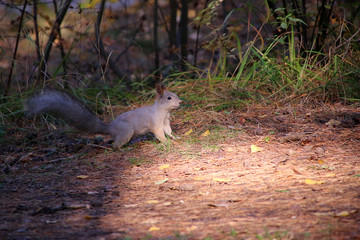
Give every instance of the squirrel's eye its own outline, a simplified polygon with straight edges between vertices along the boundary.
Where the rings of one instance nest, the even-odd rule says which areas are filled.
[[[166,98],[169,100],[173,99],[169,96]]]

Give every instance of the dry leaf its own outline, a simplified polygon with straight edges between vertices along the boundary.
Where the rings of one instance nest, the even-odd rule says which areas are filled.
[[[295,171],[293,172],[299,175],[304,175],[302,173],[293,167],[292,166],[292,170]]]
[[[152,226],[154,227],[150,227],[149,230],[150,232],[155,231],[157,231],[161,229],[158,227]]]
[[[88,175],[78,175],[77,178],[81,179],[85,179],[89,177]]]
[[[253,153],[262,151],[263,150],[255,145],[251,145],[251,152]]]
[[[305,182],[305,184],[311,185],[320,184],[326,183],[323,181],[319,181],[308,179],[306,179]]]
[[[83,208],[90,209],[90,205],[88,204],[72,204],[65,206],[69,209],[79,209]]]
[[[313,214],[313,215],[318,216],[332,216],[335,214],[332,212],[316,212],[314,213]]]
[[[318,159],[318,163],[321,164],[325,164],[325,163],[322,159]]]
[[[334,216],[339,217],[346,217],[350,215],[350,212],[346,211],[342,211],[338,213]]]
[[[127,204],[123,205],[125,208],[136,207],[139,205],[137,204]]]
[[[198,227],[194,225],[190,227],[187,227],[186,230],[188,232],[196,230]]]
[[[187,136],[190,135],[193,131],[194,130],[190,129],[183,135]]]
[[[210,131],[208,130],[206,131],[202,134],[200,135],[204,137],[206,136],[209,136],[210,135]]]
[[[336,176],[336,174],[332,173],[325,175],[325,177],[332,177]]]
[[[246,121],[246,119],[244,117],[240,116],[238,120],[239,120],[239,124],[244,125]]]
[[[146,203],[151,204],[156,204],[160,202],[157,200],[148,200],[150,201],[146,201]]]
[[[230,204],[226,203],[221,203],[215,204],[212,203],[208,204],[208,206],[215,207],[223,207],[228,208]]]
[[[213,177],[213,181],[219,182],[223,182],[227,183],[231,180],[227,179],[215,178],[214,179]]]
[[[170,167],[170,164],[165,164],[159,167],[160,170],[165,169]]]
[[[155,185],[159,185],[164,183],[168,181],[168,178],[166,178],[157,182],[155,182]]]

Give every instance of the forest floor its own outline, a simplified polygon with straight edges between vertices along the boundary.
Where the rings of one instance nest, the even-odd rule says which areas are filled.
[[[360,108],[335,105],[315,109],[297,108],[282,108],[253,106],[251,110],[226,112],[196,111],[186,114],[181,110],[176,113],[172,124],[174,132],[181,139],[162,144],[153,139],[134,142],[114,153],[107,139],[56,130],[16,129],[7,131],[7,139],[0,148],[1,153],[0,192],[0,239],[190,239],[360,239]]]

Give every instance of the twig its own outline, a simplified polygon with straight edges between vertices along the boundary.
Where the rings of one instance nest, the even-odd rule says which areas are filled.
[[[62,62],[63,70],[63,74],[62,74],[66,79],[67,71],[67,66],[65,58],[66,55],[64,49],[62,38],[61,32],[60,25],[57,25],[58,28],[57,29],[59,40],[59,47],[61,52]],[[55,14],[58,15],[58,9],[57,5],[56,0],[53,0],[54,10],[55,10]],[[65,85],[67,85],[67,82],[65,82]],[[68,86],[64,87],[67,88],[67,87]]]
[[[22,27],[23,19],[24,15],[27,4],[27,0],[25,0],[23,7],[23,9],[21,13],[20,21],[18,30],[17,35],[15,47],[13,55],[13,60],[12,58],[11,66],[6,87],[4,95],[6,96],[8,93],[10,87],[12,76],[13,70],[15,65],[15,61],[16,59],[19,42]]]
[[[60,29],[60,26],[64,18],[72,0],[67,0],[61,8],[57,16],[55,21],[47,43],[44,52],[44,57],[40,63],[39,71],[37,80],[39,81],[45,79],[46,73],[45,67],[48,60],[53,43],[59,33],[57,30]]]
[[[134,45],[136,36],[141,29],[142,29],[143,25],[143,19],[141,19],[141,21],[138,27],[135,31],[130,42],[122,52],[118,55],[114,61],[116,63],[118,60],[119,62],[120,57],[126,53],[130,47]]]
[[[95,25],[95,32],[97,47],[99,51],[101,56],[107,61],[108,60],[109,65],[113,72],[120,78],[124,78],[124,74],[119,70],[115,64],[115,62],[110,58],[108,53],[105,51],[101,36],[100,35],[100,28],[102,17],[104,11],[105,5],[106,0],[102,0],[101,2],[99,11]]]

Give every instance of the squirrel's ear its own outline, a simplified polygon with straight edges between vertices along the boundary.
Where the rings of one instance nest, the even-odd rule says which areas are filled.
[[[157,83],[156,85],[156,89],[157,95],[158,93],[161,97],[163,95],[165,90],[167,90],[167,89],[164,83]]]

